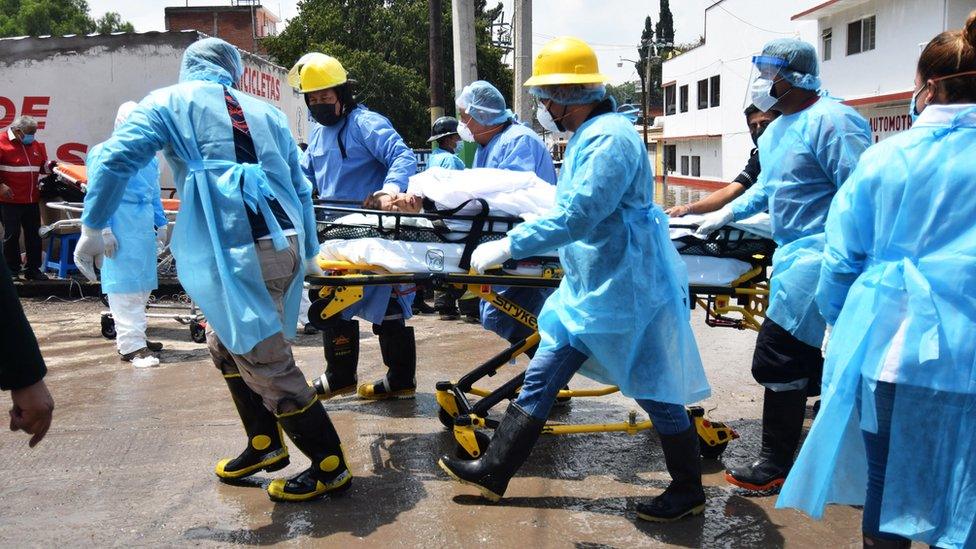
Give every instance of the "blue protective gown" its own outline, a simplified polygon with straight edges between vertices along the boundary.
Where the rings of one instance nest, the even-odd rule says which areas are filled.
[[[825,324],[813,299],[820,270],[824,225],[832,198],[856,166],[861,153],[871,144],[870,129],[865,119],[853,109],[832,98],[822,96],[815,104],[798,113],[780,116],[770,124],[759,140],[759,154],[763,161],[763,168],[757,183],[730,204],[736,221],[769,209],[773,238],[778,246],[773,258],[769,305],[766,316],[808,345],[819,347],[823,338]]]
[[[473,168],[494,168],[533,172],[542,179],[552,184],[556,183],[555,170],[551,155],[538,135],[528,127],[515,121],[483,147],[479,145],[476,151]],[[483,327],[510,341],[524,337],[527,329],[508,315],[483,300],[480,305],[481,318]],[[547,289],[542,289],[497,287],[494,291],[534,313],[540,311],[543,304],[552,291]]]
[[[313,122],[307,149],[301,160],[302,168],[307,176],[316,186],[320,198],[332,200],[346,200],[361,201],[389,183],[397,185],[401,191],[406,191],[409,177],[415,174],[417,169],[416,157],[386,117],[359,105],[333,126],[326,126]],[[340,138],[345,150],[345,157],[340,146]]]
[[[120,294],[152,291],[158,287],[156,227],[166,226],[167,220],[162,206],[159,179],[159,163],[154,157],[146,166],[138,171],[128,182],[120,205],[109,221],[109,226],[118,242],[118,250],[114,258],[104,258],[101,270],[101,290],[107,294]],[[102,149],[96,145],[88,152],[88,164],[92,165]]]
[[[867,466],[861,430],[876,432],[874,410],[857,402],[871,403],[877,381],[896,384],[892,428],[881,511],[881,530],[940,547],[975,547],[976,543],[976,355],[976,194],[972,191],[976,176],[976,105],[928,105],[912,129],[876,144],[863,155],[857,168],[836,197],[826,224],[826,244],[817,301],[826,320],[834,325],[826,357],[821,410],[782,491],[777,506],[798,508],[819,519],[826,503],[864,504]]]
[[[462,170],[466,168],[462,160],[454,154],[442,149],[433,149],[428,157],[427,168],[438,167],[454,170]]]
[[[314,123],[306,152],[301,159],[302,170],[318,190],[320,198],[326,200],[348,200],[360,202],[389,183],[395,184],[402,191],[406,191],[409,177],[416,174],[416,156],[384,116],[359,105],[333,127]],[[374,324],[382,324],[393,288],[386,286],[365,287],[363,300],[342,311],[342,318],[346,320],[358,316]],[[413,293],[406,293],[398,297],[404,320],[412,315]],[[346,154],[339,145],[340,137]]]
[[[617,385],[627,397],[684,405],[709,397],[710,392],[690,323],[687,269],[670,240],[668,218],[653,202],[653,174],[644,145],[626,116],[610,113],[597,116],[584,123],[569,141],[558,184],[554,210],[535,220],[523,223],[509,232],[513,256],[517,259],[540,255],[558,248],[564,277],[553,295],[544,304],[539,319],[541,349],[553,350],[568,345],[590,356],[579,372],[597,381]]]
[[[530,128],[514,121],[507,128],[496,135],[486,145],[477,147],[473,165],[474,168],[495,168],[534,172],[545,181],[555,184],[556,180],[555,170],[551,155],[538,135]]]
[[[285,297],[284,313],[280,316],[263,280],[245,203],[261,213],[269,226],[276,250],[289,246],[267,202],[272,196],[278,201],[297,231],[301,258],[309,259],[319,253],[310,191],[299,162],[297,148],[284,113],[270,105],[232,89],[245,114],[260,164],[237,164],[230,116],[224,98],[224,89],[233,85],[233,76],[221,66],[186,55],[178,84],[152,92],[102,146],[102,151],[91,167],[82,223],[93,228],[105,227],[123,199],[127,183],[161,149],[172,169],[181,204],[171,243],[181,284],[207,317],[208,323],[226,347],[235,354],[247,353],[259,342],[281,331],[289,338],[294,337],[304,274],[299,270]]]

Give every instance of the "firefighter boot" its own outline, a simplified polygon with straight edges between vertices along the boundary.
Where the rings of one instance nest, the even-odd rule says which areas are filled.
[[[350,487],[353,476],[348,469],[339,437],[329,417],[321,403],[315,398],[303,409],[278,415],[278,421],[296,446],[310,459],[311,465],[308,469],[290,478],[275,479],[269,485],[267,489],[270,498],[275,501],[299,502],[313,500],[328,494],[342,493]]]
[[[264,405],[260,396],[247,386],[240,374],[225,374],[224,376],[248,438],[248,446],[237,458],[220,460],[215,467],[215,473],[222,479],[241,479],[262,470],[270,472],[280,470],[289,464],[288,450],[283,443],[281,433],[275,416]]]

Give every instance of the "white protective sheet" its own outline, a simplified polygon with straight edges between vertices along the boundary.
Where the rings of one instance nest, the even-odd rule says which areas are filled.
[[[326,260],[350,262],[354,264],[376,266],[392,273],[463,273],[468,272],[457,267],[464,249],[464,244],[397,241],[379,238],[362,238],[351,240],[327,240],[320,245],[320,257]],[[507,271],[511,274],[527,276],[539,276],[542,272],[542,266],[532,262],[520,262],[517,270]]]

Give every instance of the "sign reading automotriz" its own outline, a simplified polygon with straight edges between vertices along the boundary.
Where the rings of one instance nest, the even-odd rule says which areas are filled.
[[[69,163],[82,164],[90,147],[108,138],[113,130],[115,115],[120,104],[130,100],[138,102],[153,90],[177,83],[183,53],[189,45],[206,36],[195,31],[33,38],[0,39],[0,129],[7,127],[17,115],[29,115],[39,120],[37,140],[46,146],[49,158]],[[242,52],[246,71],[236,86],[242,91],[272,104],[285,111],[297,142],[306,138],[307,110],[305,103],[287,84],[287,70],[246,52]],[[164,172],[164,186],[170,186],[168,178]]]

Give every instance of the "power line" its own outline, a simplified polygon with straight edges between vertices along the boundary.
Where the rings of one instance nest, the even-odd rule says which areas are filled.
[[[796,35],[795,31],[793,32],[784,32],[772,30],[757,26],[750,22],[738,16],[727,9],[724,5],[720,4],[716,4],[720,9],[735,19],[751,27],[761,31],[773,34],[786,35]]]

